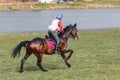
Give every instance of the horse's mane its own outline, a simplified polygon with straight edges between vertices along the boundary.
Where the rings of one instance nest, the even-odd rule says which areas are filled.
[[[64,28],[64,32],[66,32],[73,26],[71,24],[69,25]]]
[[[72,25],[71,24],[67,25],[64,29],[64,33],[60,32],[58,35],[59,37],[66,33],[67,32],[72,28]]]

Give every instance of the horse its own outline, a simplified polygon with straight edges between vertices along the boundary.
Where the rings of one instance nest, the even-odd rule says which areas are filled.
[[[49,70],[44,69],[41,63],[42,61],[43,56],[44,54],[49,55],[56,54],[54,53],[55,49],[55,41],[51,40],[50,38],[46,36],[46,38],[42,38],[38,37],[34,38],[30,41],[28,40],[22,41],[14,48],[11,56],[14,58],[17,56],[15,55],[20,55],[20,52],[22,47],[26,47],[26,53],[24,57],[22,58],[20,68],[20,73],[22,73],[24,71],[23,66],[25,62],[32,53],[37,57],[37,66],[44,72]],[[77,31],[78,32],[76,25],[78,24],[74,23],[76,24],[72,25],[71,24],[69,25],[64,28],[64,32],[62,34],[61,31],[58,35],[60,39],[60,43],[59,44],[58,49],[60,53],[59,53],[65,62],[66,65],[68,65],[66,66],[70,68],[71,66],[68,62],[69,58],[72,56],[73,52],[73,50],[71,49],[67,49],[67,42],[69,37],[71,37],[75,40],[76,40],[80,39],[78,37]],[[69,51],[69,54],[66,58],[65,54],[68,53]]]

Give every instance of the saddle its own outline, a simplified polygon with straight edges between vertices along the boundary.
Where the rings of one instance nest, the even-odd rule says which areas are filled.
[[[50,48],[55,49],[56,45],[56,42],[52,39],[46,35],[45,34],[45,39],[47,43]]]

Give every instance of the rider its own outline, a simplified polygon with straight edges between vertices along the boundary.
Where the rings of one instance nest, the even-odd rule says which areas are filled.
[[[53,39],[55,40],[56,44],[55,53],[58,53],[58,47],[60,40],[57,34],[58,32],[59,31],[63,33],[64,32],[62,24],[62,20],[61,22],[63,15],[61,14],[57,14],[56,17],[56,19],[54,19],[49,27],[48,32],[49,36]]]

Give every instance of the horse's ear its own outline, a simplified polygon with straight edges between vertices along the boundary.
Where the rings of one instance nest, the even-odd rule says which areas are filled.
[[[72,24],[69,24],[69,26],[72,26]]]
[[[76,23],[72,26],[76,27],[77,25],[77,23]]]

